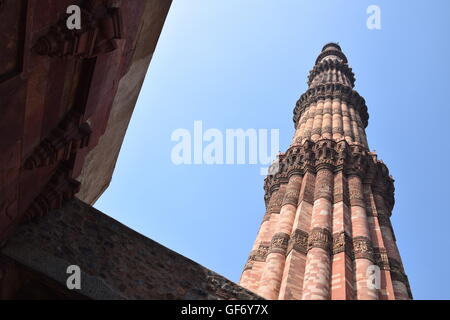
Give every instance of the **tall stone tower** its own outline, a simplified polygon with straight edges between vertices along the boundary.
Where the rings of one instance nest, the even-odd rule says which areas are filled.
[[[277,172],[265,178],[265,193],[266,211],[255,242],[241,277],[240,284],[268,299],[412,299],[407,277],[404,271],[390,219],[394,203],[394,184],[387,167],[374,152],[370,152],[365,132],[369,117],[364,99],[354,89],[355,77],[339,45],[330,43],[324,46],[308,78],[308,90],[300,98],[294,110],[295,133],[289,149],[280,155]]]

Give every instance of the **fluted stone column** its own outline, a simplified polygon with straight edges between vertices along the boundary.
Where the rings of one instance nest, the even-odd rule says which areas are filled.
[[[334,198],[332,222],[333,245],[332,254],[331,299],[336,300],[349,300],[354,299],[355,295],[354,276],[352,253],[352,242],[351,244],[352,233],[349,200],[347,180],[342,170],[335,173],[334,188]]]
[[[392,281],[389,269],[388,258],[387,251],[385,247],[381,229],[379,223],[378,219],[376,216],[377,211],[372,190],[370,183],[364,183],[364,195],[369,227],[374,253],[374,259],[380,270],[380,285],[379,296],[380,300],[393,300],[395,297]]]
[[[347,141],[348,143],[352,143],[353,141],[353,137],[352,132],[351,123],[349,115],[349,111],[348,106],[346,102],[343,102],[341,105],[342,115],[343,127],[344,137]]]
[[[410,300],[410,294],[409,283],[406,275],[405,274],[403,266],[395,238],[387,209],[382,196],[378,194],[374,194],[375,203],[377,210],[377,218],[381,231],[386,250],[393,287],[396,300]]]
[[[306,256],[308,245],[308,236],[310,228],[312,211],[314,199],[313,199],[315,180],[315,174],[309,171],[305,173],[302,183],[298,198],[298,204],[288,247],[284,271],[278,299],[283,300],[300,300],[302,296],[304,275],[306,260]]]
[[[349,110],[351,129],[352,127],[353,141],[357,143],[362,143],[360,137],[359,125],[358,124],[356,120],[355,111],[353,106],[350,106]]]
[[[332,131],[333,135],[332,138],[336,141],[340,141],[343,137],[343,127],[342,112],[341,103],[340,99],[335,99],[333,100],[332,109]]]
[[[296,175],[289,177],[289,182],[286,188],[279,217],[275,228],[276,232],[272,239],[266,263],[261,279],[261,284],[257,291],[262,296],[268,299],[277,299],[281,285],[285,263],[287,249],[292,229],[297,207],[297,203],[302,179],[301,176]]]
[[[330,289],[331,267],[330,259],[331,233],[332,195],[334,176],[330,168],[326,166],[321,166],[317,172],[314,197],[314,202],[308,246],[308,250],[306,264],[302,300],[323,300],[330,299]]]
[[[321,138],[326,139],[332,139],[332,103],[331,99],[327,99],[324,105],[322,119]]]
[[[261,225],[251,252],[240,279],[240,284],[252,291],[257,292],[259,287],[266,262],[271,242],[278,219],[281,208],[281,204],[284,194],[285,187],[283,184],[280,190],[280,186],[274,190],[269,200],[267,208]]]
[[[352,175],[348,178],[349,184],[349,188],[351,209],[352,231],[355,260],[356,285],[357,299],[368,300],[378,300],[378,294],[376,289],[369,285],[369,281],[368,268],[374,264],[372,242],[370,238],[370,234],[367,216],[364,202],[363,189],[361,178],[357,175]]]
[[[295,133],[293,140],[292,138],[293,142],[297,142],[297,141],[301,142],[302,138],[303,137],[309,112],[309,107],[305,109],[305,115],[299,123],[297,130],[296,129]]]
[[[311,135],[311,140],[316,141],[321,137],[322,121],[323,118],[322,114],[324,106],[324,101],[320,100],[317,104],[315,111],[315,115],[313,121],[313,125]]]
[[[250,290],[255,291],[257,290],[268,251],[270,240],[267,239],[268,237],[270,226],[270,214],[266,213],[257,235],[256,239],[251,252],[240,279],[240,284]]]
[[[311,138],[311,136],[313,128],[313,124],[316,111],[316,107],[317,108],[315,103],[314,103],[310,106],[309,111],[309,113],[308,113],[304,131],[302,138],[302,143],[307,139]]]
[[[361,118],[358,112],[355,112],[356,121],[358,129],[360,139],[360,143],[366,148],[368,149],[369,148],[367,138]]]

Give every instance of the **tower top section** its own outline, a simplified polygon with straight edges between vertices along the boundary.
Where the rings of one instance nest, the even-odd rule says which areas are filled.
[[[365,101],[354,89],[356,80],[352,68],[348,65],[348,61],[339,44],[331,42],[324,45],[316,60],[316,62],[309,74],[307,83],[309,88],[299,99],[294,110],[294,116],[293,118],[296,129],[306,109],[322,100],[332,99],[337,99],[347,105],[351,105],[354,111],[358,114],[362,129],[367,127],[369,117]]]
[[[325,44],[323,48],[322,47],[322,51],[324,51],[328,49],[329,48],[334,48],[340,51],[342,51],[341,48],[338,43],[334,42],[330,42],[326,44]]]
[[[336,43],[331,42],[326,44],[317,58],[315,65],[310,72],[308,79],[308,84],[309,88],[317,87],[317,86],[325,84],[336,83],[353,88],[355,81],[355,76],[351,69],[348,65],[348,61],[340,46]]]
[[[348,61],[340,46],[337,43],[331,42],[325,45],[322,49],[322,51],[316,60],[316,65],[323,61],[327,59],[336,60],[343,63],[347,63]]]

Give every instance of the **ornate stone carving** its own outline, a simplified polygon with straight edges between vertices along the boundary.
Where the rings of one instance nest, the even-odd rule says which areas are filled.
[[[296,229],[293,234],[293,235],[290,240],[288,250],[289,253],[292,250],[294,250],[301,253],[306,254],[308,249],[308,233],[300,229]]]
[[[321,79],[317,79],[317,77],[320,77],[330,72],[340,72],[342,76],[342,82],[347,82],[349,86],[353,87],[355,82],[355,76],[351,68],[345,63],[336,60],[328,59],[320,62],[314,66],[310,73],[308,77],[308,86],[312,86],[317,84],[317,82],[325,82]],[[341,84],[347,84],[343,83]]]
[[[364,128],[367,127],[369,118],[365,101],[358,93],[349,86],[339,83],[326,83],[324,84],[320,84],[307,90],[299,99],[294,110],[293,120],[296,128],[300,118],[303,114],[308,106],[320,100],[327,99],[338,99],[344,103],[352,105],[359,114],[362,123]],[[344,110],[342,113],[344,117]]]
[[[267,176],[265,182],[265,200],[268,201],[274,192],[279,189],[281,184],[286,183],[289,176],[296,175],[301,175],[305,176],[307,172],[315,173],[324,168],[328,169],[335,173],[343,171],[344,175],[343,180],[344,186],[341,194],[337,193],[338,199],[344,199],[348,205],[350,194],[349,185],[346,181],[348,175],[358,175],[362,181],[373,181],[370,187],[375,187],[380,184],[384,185],[382,192],[384,192],[383,199],[391,199],[388,201],[383,201],[388,208],[385,210],[389,211],[393,204],[394,193],[393,180],[388,174],[385,164],[376,159],[373,154],[368,152],[364,147],[355,145],[350,145],[344,140],[337,142],[330,139],[322,139],[315,142],[306,139],[302,144],[293,144],[284,154],[280,154],[279,159],[279,172],[274,175]],[[300,200],[309,201],[313,202],[314,198],[312,196],[316,191],[321,190],[327,195],[329,200],[333,198],[333,191],[329,196],[326,189],[320,187],[324,183],[305,181],[306,187],[300,195]],[[365,207],[364,196],[358,186],[353,183],[351,191],[351,198],[354,205],[358,205]],[[275,201],[269,206],[272,212],[279,212]],[[365,179],[366,175],[370,180]],[[314,191],[314,184],[317,186]]]
[[[385,248],[373,248],[373,254],[375,262],[382,270],[390,270],[390,266],[388,257],[387,252]]]
[[[326,199],[331,202],[333,197],[333,192],[334,176],[332,171],[327,168],[319,171],[316,176],[316,180],[314,198],[316,200],[321,198]]]
[[[32,153],[27,159],[24,164],[25,169],[31,169],[51,165],[62,160],[69,160],[70,156],[78,150],[87,146],[89,142],[91,131],[89,124],[85,122],[82,122],[82,115],[76,111],[70,111],[55,129],[51,132],[49,136],[45,139],[34,149]]]
[[[66,25],[67,17],[62,19],[37,41],[32,50],[35,54],[59,57],[69,57],[92,58],[100,54],[112,51],[117,48],[116,40],[122,38],[122,24],[120,10],[117,4],[113,4],[118,1],[105,2],[97,0],[90,0],[87,7],[82,8],[81,29],[69,30]],[[110,5],[105,6],[106,2]]]
[[[373,250],[372,246],[371,241],[369,238],[361,236],[357,237],[353,237],[353,245],[354,259],[367,259],[372,261],[373,263]]]
[[[311,135],[320,135],[321,133],[321,128],[316,128],[311,131]]]
[[[342,127],[333,127],[332,129],[332,133],[335,134],[339,134],[343,135],[344,133],[344,131]]]
[[[282,202],[282,206],[289,204],[294,205],[292,206],[297,206],[302,180],[301,176],[296,175],[292,176],[291,175],[288,185]]]
[[[350,258],[352,255],[352,238],[345,232],[344,231],[337,233],[333,234],[333,240],[332,251],[333,255],[343,252],[347,252],[346,253]]]
[[[330,126],[326,126],[322,128],[322,134],[328,133],[331,134],[332,132],[332,127]]]
[[[279,214],[281,209],[283,199],[284,195],[282,194],[281,190],[278,190],[277,192],[273,194],[271,199],[269,203],[268,211],[272,214]]]
[[[329,253],[330,253],[331,249],[331,234],[329,230],[324,228],[313,228],[310,233],[308,241],[308,250],[312,249],[313,248],[319,248],[323,249]]]
[[[319,55],[316,60],[316,65],[320,63],[325,57],[330,56],[335,56],[342,60],[340,61],[343,63],[348,63],[347,59],[345,55],[340,49],[340,47],[336,44],[331,45],[331,44],[324,47]]]
[[[365,208],[364,195],[363,196],[362,184],[360,178],[355,176],[353,176],[348,179],[349,193],[349,197],[350,205],[353,206],[359,206],[363,208]]]
[[[65,163],[61,163],[50,180],[41,193],[33,202],[24,215],[24,221],[26,221],[36,217],[42,217],[50,211],[61,207],[64,200],[68,200],[73,198],[75,194],[79,191],[80,183],[70,177],[70,168]]]
[[[269,252],[270,247],[270,243],[264,243],[264,242],[259,245],[258,249],[252,252],[249,258],[250,261],[257,261],[261,262],[265,261],[267,256]]]
[[[283,201],[282,206],[289,204],[294,205],[292,206],[297,206],[298,200],[299,192],[295,190],[288,190],[285,195]]]
[[[275,234],[272,239],[270,247],[270,253],[277,253],[286,254],[289,242],[290,236],[285,233],[281,232]]]

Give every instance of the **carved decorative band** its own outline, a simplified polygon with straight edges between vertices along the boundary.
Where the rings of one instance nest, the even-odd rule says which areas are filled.
[[[349,86],[338,83],[327,83],[312,87],[303,94],[297,102],[294,112],[293,120],[296,128],[299,121],[308,106],[320,100],[329,99],[339,99],[343,103],[350,105],[358,112],[364,128],[367,127],[369,118],[365,101],[358,93]],[[345,111],[341,112],[344,116]]]
[[[32,169],[52,165],[62,160],[69,160],[72,154],[85,147],[89,144],[91,133],[91,129],[89,124],[82,121],[82,114],[74,109],[71,109],[65,116],[55,129],[35,148],[30,156],[25,160],[24,167],[27,169]]]
[[[323,198],[331,202],[333,197],[332,196],[332,185],[324,183],[322,184],[316,185],[314,198],[315,200]]]
[[[345,232],[344,231],[337,233],[333,234],[333,240],[332,251],[333,255],[343,252],[344,252],[350,257],[352,257],[352,249],[353,245],[352,242],[352,238]]]
[[[354,237],[353,240],[353,245],[354,259],[367,259],[373,262],[374,262],[373,254],[373,250],[372,246],[371,241],[369,238],[362,236],[358,237]]]
[[[244,267],[243,272],[248,271],[246,270],[251,270],[253,268],[253,264],[251,262],[247,262]]]
[[[390,266],[388,257],[387,252],[385,248],[373,248],[373,254],[375,262],[375,264],[379,266],[381,270],[390,270]]]
[[[292,250],[305,254],[307,253],[308,247],[308,233],[300,229],[296,229],[293,234],[293,235],[290,240],[288,248],[288,253]]]
[[[356,190],[350,190],[349,193],[349,197],[350,205],[353,206],[359,206],[363,208],[367,207],[366,206],[363,198],[360,197],[361,193],[360,195],[359,190],[356,194],[354,191]]]
[[[316,180],[314,196],[314,200],[323,198],[331,202],[333,197],[334,174],[332,170],[328,164],[322,163],[318,172],[316,176]]]
[[[297,206],[298,202],[299,194],[301,186],[302,181],[302,177],[294,170],[290,172],[290,176],[288,185],[282,202],[282,206],[289,204],[294,205],[292,206]]]
[[[268,208],[268,212],[272,214],[279,214],[281,209],[283,199],[283,195],[279,189],[278,192],[277,192],[273,194],[271,199],[270,199]]]
[[[276,233],[273,237],[271,242],[270,249],[269,253],[277,253],[286,254],[289,242],[290,237],[287,233],[279,232],[281,233]]]
[[[352,176],[348,179],[349,191],[349,195],[350,205],[353,206],[359,206],[363,208],[367,207],[366,206],[365,204],[363,192],[362,185],[360,178],[356,176]]]
[[[331,238],[332,240],[331,234],[329,230],[324,228],[313,228],[309,236],[308,243],[308,250],[312,249],[313,248],[319,248],[323,249],[329,253],[331,252]]]
[[[270,243],[265,242],[261,242],[257,250],[252,251],[250,255],[248,260],[251,261],[257,261],[262,262],[266,261],[266,258],[269,252],[270,244]]]
[[[324,126],[322,129],[322,134],[328,133],[331,134],[332,132],[332,127],[330,126]]]
[[[394,188],[393,181],[386,166],[364,147],[359,145],[349,145],[345,140],[338,142],[328,139],[321,139],[315,142],[306,139],[303,143],[295,143],[284,153],[279,155],[279,171],[275,174],[267,176],[265,180],[265,199],[269,202],[268,211],[272,213],[278,213],[283,200],[270,197],[277,195],[276,190],[282,186],[293,174],[306,176],[306,172],[317,173],[316,181],[305,183],[313,186],[312,195],[322,196],[329,199],[334,198],[321,185],[333,186],[335,174],[341,172],[345,175],[342,180],[344,194],[340,197],[338,192],[333,192],[338,198],[343,198],[347,205],[351,198],[352,204],[365,208],[364,196],[362,192],[362,181],[370,181],[373,189],[378,184],[379,192],[383,194],[381,199],[375,201],[382,201],[384,211],[391,212],[394,202]],[[333,176],[322,181],[319,173],[327,168]],[[300,201],[306,199],[301,193]],[[352,175],[360,178],[350,179]],[[377,177],[371,181],[370,177]]]
[[[311,131],[311,135],[320,135],[321,133],[321,128],[315,128]]]
[[[282,206],[287,205],[292,205],[296,207],[298,203],[298,193],[294,194],[287,194],[290,196],[284,198]]]
[[[342,63],[348,63],[348,61],[345,55],[341,51],[334,49],[328,49],[330,50],[322,51],[319,55],[316,60],[316,65],[318,65],[321,61],[323,59],[327,56],[331,55],[339,57],[341,60],[342,58]]]
[[[316,107],[315,112],[314,118],[315,117],[324,115],[323,114],[323,100],[321,105]],[[314,120],[313,118],[313,124],[314,122],[315,118]]]

